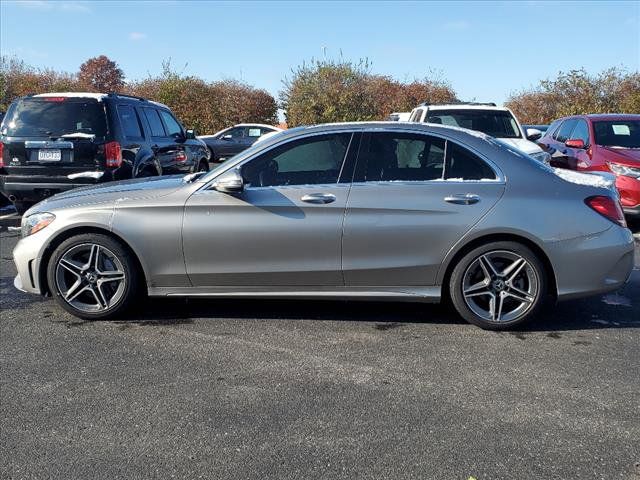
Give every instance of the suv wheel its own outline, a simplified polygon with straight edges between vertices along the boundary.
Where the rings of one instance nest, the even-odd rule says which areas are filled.
[[[108,236],[100,234],[83,234],[69,238],[55,249],[48,265],[47,277],[50,290],[60,306],[74,315],[84,319],[93,320],[112,318],[126,310],[135,298],[138,284],[138,274],[135,262],[130,253],[118,242]]]
[[[541,307],[546,296],[547,288],[545,270],[540,260],[530,249],[516,242],[493,242],[477,248],[465,255],[455,267],[450,278],[449,289],[452,301],[457,311],[465,320],[484,329],[499,330],[521,325],[533,318]]]

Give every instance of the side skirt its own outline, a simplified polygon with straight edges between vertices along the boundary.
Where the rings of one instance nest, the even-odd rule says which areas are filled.
[[[441,295],[441,286],[429,286],[427,287],[386,287],[377,289],[370,287],[339,288],[331,287],[273,287],[151,287],[147,291],[150,296],[189,297],[234,298],[281,298],[304,299],[318,299],[337,300],[341,299],[371,301],[402,301],[432,303],[440,302]]]

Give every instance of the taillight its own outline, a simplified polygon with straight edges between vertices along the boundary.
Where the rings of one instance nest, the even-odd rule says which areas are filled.
[[[623,227],[627,226],[622,208],[619,203],[612,198],[607,196],[594,196],[586,199],[585,202],[588,206],[601,215],[613,222]]]
[[[121,147],[119,143],[115,141],[109,142],[104,145],[105,158],[107,167],[120,167],[122,163],[122,154]]]
[[[187,156],[185,152],[183,151],[178,151],[176,154],[175,158],[177,162],[186,162],[187,160]]]
[[[2,168],[5,166],[4,163],[3,157],[4,151],[4,146],[3,142],[0,142],[0,168]]]

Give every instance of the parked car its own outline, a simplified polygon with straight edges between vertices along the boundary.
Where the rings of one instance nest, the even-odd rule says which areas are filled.
[[[614,189],[600,177],[561,170],[562,176],[516,149],[484,134],[434,125],[385,122],[332,124],[292,129],[259,143],[206,174],[155,178],[87,188],[60,194],[36,205],[22,218],[22,238],[13,251],[18,273],[14,283],[18,289],[41,294],[49,292],[64,309],[84,319],[115,317],[134,302],[142,291],[154,296],[330,298],[433,302],[449,295],[460,316],[482,328],[499,329],[518,325],[534,317],[549,296],[562,300],[618,289],[628,279],[633,267],[634,238],[627,228]]]
[[[409,121],[410,116],[412,112],[392,112],[387,119],[389,121]]]
[[[562,118],[555,121],[539,141],[552,156],[554,165],[580,171],[600,171],[611,172],[616,175],[616,184],[624,211],[627,215],[640,216],[640,114],[599,114],[597,115],[581,115]]]
[[[513,113],[507,107],[499,107],[494,103],[459,102],[446,104],[432,104],[424,103],[412,110],[409,121],[416,122],[423,122],[460,127],[481,132],[502,140],[517,148],[541,162],[549,161],[549,155],[538,146],[534,141],[542,136],[541,132],[535,131],[530,132],[523,130]]]
[[[167,106],[140,98],[123,95],[67,92],[26,96],[15,101],[10,105],[0,130],[0,191],[10,199],[20,214],[32,204],[56,193],[82,186],[110,181],[167,174],[181,174],[208,169],[209,152],[203,142],[197,140],[192,130],[185,130]]]
[[[245,150],[261,137],[266,134],[283,130],[274,126],[259,124],[239,124],[220,131],[213,135],[200,136],[199,138],[204,141],[211,153],[211,160],[217,162],[221,162]]]
[[[526,134],[528,139],[533,141],[538,140],[535,137],[537,133],[533,131],[536,130],[541,133],[540,134],[539,138],[543,136],[546,131],[549,127],[549,125],[522,125],[522,129]]]

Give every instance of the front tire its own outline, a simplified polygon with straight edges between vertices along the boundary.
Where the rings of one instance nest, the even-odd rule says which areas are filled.
[[[80,318],[88,320],[98,320],[116,317],[129,308],[137,294],[139,277],[135,261],[130,252],[114,239],[104,234],[81,234],[70,238],[61,243],[53,252],[47,268],[47,278],[50,290],[54,298],[63,309]]]
[[[522,325],[534,318],[542,306],[547,294],[546,272],[540,259],[528,247],[516,242],[492,242],[476,248],[464,256],[453,269],[449,284],[450,297],[455,308],[465,320],[484,329],[493,330],[502,330]]]

